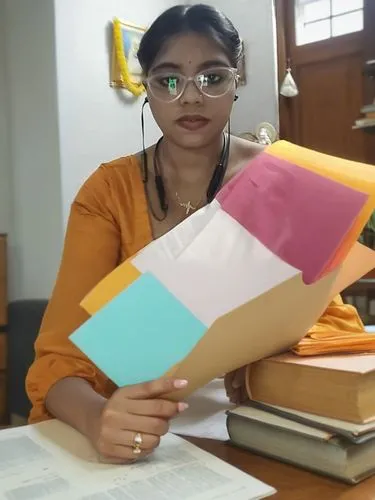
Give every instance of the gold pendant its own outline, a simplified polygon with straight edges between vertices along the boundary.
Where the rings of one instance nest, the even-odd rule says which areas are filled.
[[[185,214],[188,216],[191,210],[195,210],[196,208],[192,205],[190,201],[189,201],[186,203],[181,202],[180,205],[181,207],[185,208]]]

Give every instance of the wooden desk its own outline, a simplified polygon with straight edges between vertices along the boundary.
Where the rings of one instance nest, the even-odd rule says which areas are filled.
[[[234,447],[229,444],[206,439],[188,438],[194,444],[253,476],[277,489],[278,493],[270,498],[277,500],[375,500],[375,477],[355,486],[351,486],[282,463],[277,461],[258,456],[247,451]]]

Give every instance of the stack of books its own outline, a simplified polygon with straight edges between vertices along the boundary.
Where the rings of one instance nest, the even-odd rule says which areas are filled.
[[[251,393],[251,399],[248,405],[228,411],[227,422],[228,432],[232,443],[258,453],[354,484],[374,474],[375,470],[375,354],[299,357],[292,354],[283,354],[265,359],[253,364],[248,373],[248,386]]]
[[[375,127],[375,101],[371,104],[366,105],[361,108],[361,112],[363,115],[362,117],[356,120],[354,128],[358,128]]]

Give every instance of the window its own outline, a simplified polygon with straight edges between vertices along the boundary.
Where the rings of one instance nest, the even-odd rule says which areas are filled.
[[[296,34],[296,45],[302,45],[319,41],[363,30],[363,12],[364,14],[363,0],[295,0]]]

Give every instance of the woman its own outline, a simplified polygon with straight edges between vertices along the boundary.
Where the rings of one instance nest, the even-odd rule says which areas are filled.
[[[157,380],[149,383],[117,389],[67,338],[88,317],[79,305],[82,298],[105,276],[125,259],[168,231],[190,214],[210,201],[222,185],[263,149],[258,145],[224,134],[236,96],[237,78],[236,68],[241,54],[241,42],[237,31],[225,16],[213,8],[202,5],[173,7],[159,17],[144,36],[139,51],[139,60],[144,72],[149,104],[164,138],[144,153],[116,160],[99,168],[84,184],[72,205],[61,265],[54,290],[36,344],[36,358],[27,376],[27,390],[33,406],[29,422],[37,422],[54,416],[68,423],[87,436],[101,453],[112,461],[128,462],[151,453],[159,443],[160,437],[168,431],[168,421],[186,408],[184,402],[177,403],[166,400],[165,395],[173,389],[185,387],[186,380]],[[241,373],[227,375],[228,394],[233,399],[239,399],[242,385]]]

